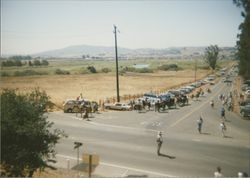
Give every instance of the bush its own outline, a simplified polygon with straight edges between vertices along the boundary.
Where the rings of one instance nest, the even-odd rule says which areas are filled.
[[[69,71],[58,69],[56,69],[55,72],[55,74],[60,75],[69,75],[71,73]]]
[[[10,75],[6,72],[1,72],[1,77],[8,77]]]
[[[107,68],[103,68],[100,70],[104,73],[112,72],[111,71],[111,69]]]
[[[153,70],[148,68],[142,68],[140,69],[136,69],[136,72],[143,73],[153,73]]]
[[[177,64],[165,64],[160,66],[157,68],[160,70],[168,71],[169,70],[176,70],[174,71],[179,70],[179,68]]]
[[[23,71],[16,71],[14,72],[14,76],[23,76],[38,75],[46,75],[49,73],[43,72],[37,72],[33,70],[25,70]]]
[[[88,66],[87,69],[92,73],[97,73],[97,72],[94,66]]]
[[[0,94],[1,100],[1,177],[33,177],[33,173],[38,169],[42,170],[46,168],[52,168],[51,163],[55,162],[54,158],[56,151],[55,147],[61,136],[66,137],[64,131],[54,128],[53,123],[47,120],[46,111],[49,102],[49,97],[45,92],[38,89],[24,95],[19,94],[19,92],[15,90],[4,89]]]
[[[87,74],[91,72],[87,69],[88,68],[82,67],[79,72],[79,74]]]

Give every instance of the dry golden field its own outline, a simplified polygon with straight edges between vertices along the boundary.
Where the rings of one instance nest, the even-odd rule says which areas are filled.
[[[32,76],[26,77],[1,77],[1,89],[5,88],[14,89],[18,88],[19,91],[24,92],[30,91],[37,87],[43,90],[45,90],[50,97],[52,102],[59,106],[67,99],[75,99],[81,92],[84,98],[97,101],[104,100],[109,97],[116,97],[116,79],[114,73],[103,74],[102,72],[97,74],[73,75]],[[127,73],[119,77],[120,85],[120,96],[140,94],[151,91],[157,92],[161,91],[178,86],[184,83],[194,82],[194,70],[183,70],[178,72],[173,71],[142,74],[138,73]],[[208,74],[208,70],[197,70],[197,79],[203,78]]]

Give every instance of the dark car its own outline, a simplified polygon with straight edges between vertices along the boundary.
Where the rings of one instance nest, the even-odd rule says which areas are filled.
[[[250,103],[249,105],[241,106],[240,109],[240,114],[244,117],[250,116]]]

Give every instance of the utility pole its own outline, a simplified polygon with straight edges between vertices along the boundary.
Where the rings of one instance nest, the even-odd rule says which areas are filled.
[[[197,59],[195,59],[195,83],[196,81],[196,80],[197,76],[196,78],[197,72]]]
[[[115,40],[115,47],[116,61],[116,83],[117,97],[117,102],[120,102],[119,89],[119,81],[118,66],[118,59],[117,44],[117,28],[114,24],[114,28]]]

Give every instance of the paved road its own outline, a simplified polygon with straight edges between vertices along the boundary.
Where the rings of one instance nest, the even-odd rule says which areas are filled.
[[[49,113],[49,120],[55,122],[55,127],[60,128],[65,130],[69,137],[61,140],[57,147],[59,162],[66,168],[66,158],[72,159],[76,156],[76,152],[73,148],[73,141],[82,141],[83,145],[80,150],[81,153],[94,153],[100,155],[101,165],[106,167],[99,171],[107,176],[123,176],[131,174],[140,174],[152,176],[194,176],[211,177],[216,167],[221,165],[224,176],[237,176],[237,172],[244,171],[249,173],[250,165],[250,140],[249,131],[250,121],[241,119],[238,115],[230,112],[226,112],[226,117],[228,121],[226,122],[227,130],[225,139],[222,137],[219,129],[221,104],[218,98],[219,93],[228,93],[231,88],[223,83],[219,83],[212,87],[212,93],[208,94],[196,101],[192,101],[190,105],[181,108],[168,110],[160,113],[151,111],[140,113],[133,111],[124,112],[114,111],[105,112],[93,115],[90,122],[81,120],[74,114],[65,114],[61,112]],[[163,131],[164,142],[162,148],[162,152],[163,156],[157,156],[156,151],[156,135],[159,130]],[[203,129],[203,134],[198,134],[196,121],[201,114],[204,120]],[[211,108],[209,103],[212,98],[215,102],[215,107]],[[75,165],[75,162],[70,163]]]

